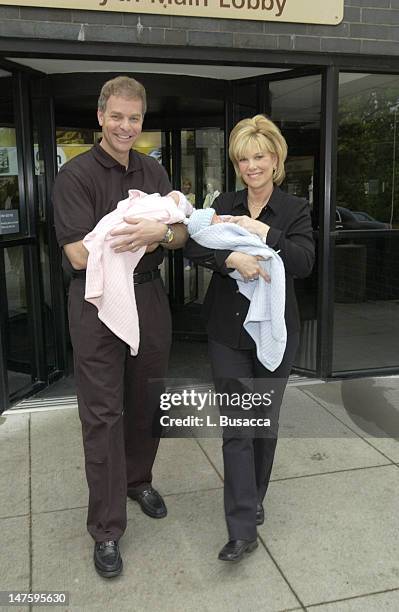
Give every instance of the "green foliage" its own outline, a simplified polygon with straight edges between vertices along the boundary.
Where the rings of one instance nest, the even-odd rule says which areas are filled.
[[[368,88],[355,95],[340,96],[339,109],[338,152],[338,170],[337,203],[352,210],[361,210],[367,212],[379,221],[390,222],[392,201],[393,169],[395,173],[394,209],[393,224],[399,225],[399,150],[398,146],[399,136],[399,87],[382,87]],[[340,91],[345,90],[345,84]]]

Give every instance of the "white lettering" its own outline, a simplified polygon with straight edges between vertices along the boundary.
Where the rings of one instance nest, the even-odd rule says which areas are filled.
[[[160,419],[161,426],[190,427],[196,426],[197,427],[203,427],[203,419],[197,416],[190,415],[183,418],[179,418],[171,417],[168,415],[163,415]]]
[[[182,403],[180,394],[176,392],[176,393],[171,394],[170,397],[171,404],[174,406],[181,406]]]
[[[270,427],[270,419],[264,418],[233,418],[226,416],[220,416],[219,418],[220,426],[223,427]]]
[[[206,425],[210,427],[215,427],[218,425],[212,421],[211,420],[210,416],[208,415],[207,414],[206,421]]]
[[[205,393],[197,393],[200,404],[198,410],[202,410],[204,407],[206,403],[207,399],[207,394]]]
[[[163,410],[169,410],[171,406],[170,403],[170,394],[168,393],[162,393],[160,397],[160,408]]]

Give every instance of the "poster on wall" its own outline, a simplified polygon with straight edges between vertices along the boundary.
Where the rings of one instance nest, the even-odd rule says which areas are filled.
[[[0,176],[11,176],[18,175],[18,169],[17,154],[16,147],[0,147]]]
[[[68,161],[77,155],[84,152],[88,151],[92,145],[80,145],[82,144],[74,145],[57,145],[57,166],[58,170]],[[35,174],[37,175],[44,174],[43,160],[40,157],[38,145],[34,145]]]
[[[0,235],[19,233],[19,211],[16,209],[12,209],[8,210],[0,210]]]
[[[0,177],[5,176],[18,176],[18,171],[17,151],[16,147],[0,147]],[[78,155],[91,149],[93,145],[85,144],[65,144],[57,146],[57,166],[58,170],[68,161]],[[160,164],[162,161],[162,153],[160,147],[151,146],[147,146],[137,147],[138,150],[155,158]],[[39,149],[38,145],[34,145],[34,152],[35,174],[38,175],[44,174],[44,168],[43,161],[40,157]]]

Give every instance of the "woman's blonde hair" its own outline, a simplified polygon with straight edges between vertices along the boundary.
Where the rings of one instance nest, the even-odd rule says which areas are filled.
[[[237,176],[240,176],[238,163],[239,159],[246,156],[251,150],[266,151],[276,155],[277,161],[276,170],[273,176],[273,182],[280,186],[285,177],[285,170],[284,165],[287,155],[287,144],[285,139],[278,128],[272,121],[262,114],[259,114],[253,117],[241,120],[233,129],[229,138],[229,156],[234,166]]]

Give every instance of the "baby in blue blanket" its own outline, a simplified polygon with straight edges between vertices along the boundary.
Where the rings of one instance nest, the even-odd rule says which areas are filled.
[[[231,221],[232,217],[231,215],[218,215],[215,210],[211,207],[207,208],[194,210],[187,222],[187,228],[190,235],[191,236],[201,230],[208,226]]]
[[[229,250],[241,252],[256,256],[260,259],[265,274],[254,281],[249,283],[243,279],[237,270],[233,270],[228,275],[237,282],[238,289],[250,302],[248,312],[243,326],[255,342],[259,361],[270,371],[274,371],[281,363],[285,349],[287,336],[284,314],[285,310],[285,274],[284,265],[279,255],[270,247],[265,244],[259,236],[233,222],[234,217],[227,215],[217,215],[213,208],[195,210],[186,222],[188,231],[193,240],[205,248],[216,250]]]

